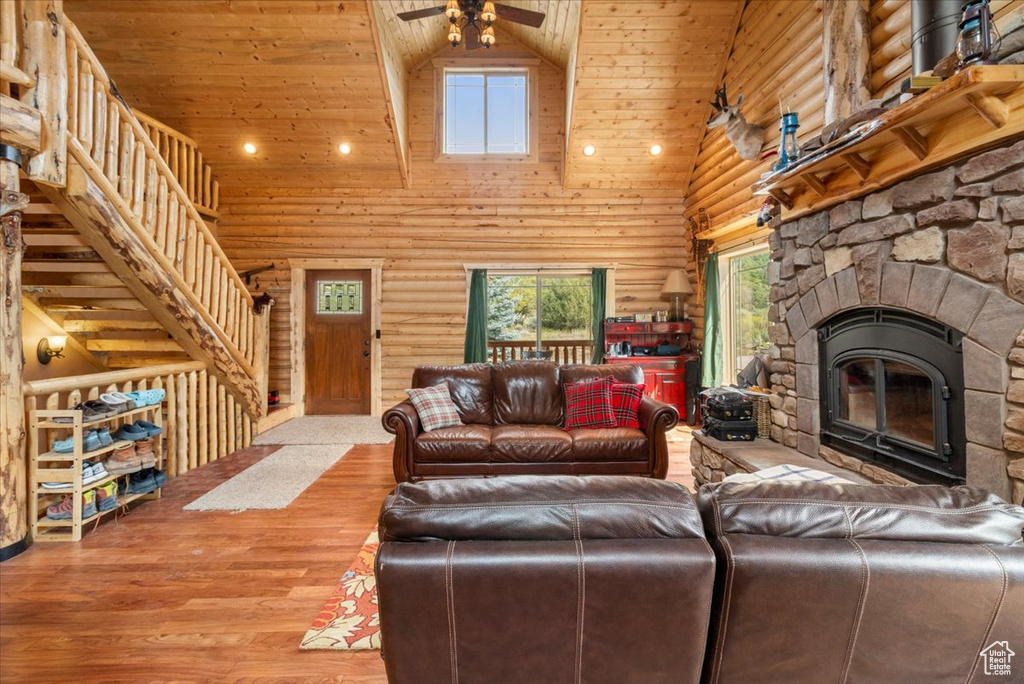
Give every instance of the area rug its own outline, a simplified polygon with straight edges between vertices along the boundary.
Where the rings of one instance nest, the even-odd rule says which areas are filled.
[[[327,649],[334,650],[369,650],[380,649],[379,613],[374,572],[374,563],[379,543],[376,529],[368,537],[354,562],[344,575],[330,598],[321,610],[300,644],[300,649],[307,650]]]
[[[334,444],[315,446],[285,446],[183,507],[189,511],[206,511],[219,510],[242,511],[252,509],[282,509],[286,507],[352,448],[352,444]]]
[[[384,430],[379,417],[371,416],[305,416],[290,420],[260,435],[253,440],[253,444],[258,445],[387,444],[395,437]]]

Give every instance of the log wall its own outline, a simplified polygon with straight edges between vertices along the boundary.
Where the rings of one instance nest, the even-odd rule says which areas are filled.
[[[874,98],[887,97],[899,91],[899,84],[911,75],[912,60],[911,53],[911,0],[870,0],[871,48],[871,87]],[[991,0],[991,8],[998,27],[1002,28],[1012,14],[1024,11],[1024,0]]]
[[[659,291],[669,270],[687,264],[682,191],[561,190],[561,170],[564,124],[564,74],[544,61],[539,66],[539,154],[534,162],[471,164],[434,161],[434,67],[428,62],[409,77],[409,132],[412,185],[407,189],[340,188],[324,189],[264,186],[222,187],[219,240],[239,271],[274,263],[277,269],[259,274],[259,284],[277,298],[271,321],[271,388],[289,394],[289,258],[385,258],[382,280],[382,400],[385,407],[404,398],[415,365],[462,362],[467,286],[464,264],[496,263],[511,264],[618,264],[615,288],[619,313],[668,308]],[[487,54],[473,53],[472,58],[531,59],[535,56],[505,40]]]

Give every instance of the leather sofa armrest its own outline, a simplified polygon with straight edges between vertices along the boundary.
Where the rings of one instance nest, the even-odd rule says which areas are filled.
[[[640,428],[647,437],[652,469],[652,477],[664,480],[667,474],[669,458],[666,433],[678,424],[679,416],[677,409],[668,404],[644,395],[638,411],[638,417]]]
[[[411,401],[406,400],[387,410],[382,417],[382,425],[386,431],[396,435],[393,457],[393,468],[396,482],[405,482],[417,479],[413,475],[413,449],[415,440],[422,430],[417,411]]]

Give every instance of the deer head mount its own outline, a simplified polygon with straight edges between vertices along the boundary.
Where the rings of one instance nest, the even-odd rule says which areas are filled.
[[[708,129],[723,127],[727,138],[733,145],[742,159],[753,160],[758,158],[764,142],[764,130],[759,126],[748,123],[738,109],[744,100],[741,93],[734,105],[729,106],[725,84],[716,93],[715,101],[711,103],[718,113],[708,123]]]

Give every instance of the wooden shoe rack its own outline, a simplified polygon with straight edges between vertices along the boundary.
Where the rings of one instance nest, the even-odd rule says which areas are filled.
[[[162,428],[163,422],[161,403],[131,410],[106,418],[85,422],[81,410],[30,410],[29,467],[29,506],[32,537],[35,542],[62,541],[80,541],[84,527],[138,499],[159,499],[160,487],[148,494],[127,494],[118,496],[118,506],[108,511],[99,511],[86,519],[82,515],[83,493],[112,481],[117,481],[129,475],[111,475],[87,485],[83,485],[83,461],[100,462],[115,450],[115,446],[106,446],[87,452],[83,451],[84,435],[87,429],[109,426],[113,433],[119,424],[144,419]],[[46,510],[49,505],[57,503],[70,493],[73,497],[73,514],[70,520],[52,520],[46,517]],[[72,431],[74,449],[70,453],[58,453],[47,449],[51,443],[50,431]],[[164,470],[164,434],[151,437],[156,468]],[[67,485],[58,489],[41,487],[43,482],[59,482]],[[72,422],[54,422],[57,418],[70,419]]]

